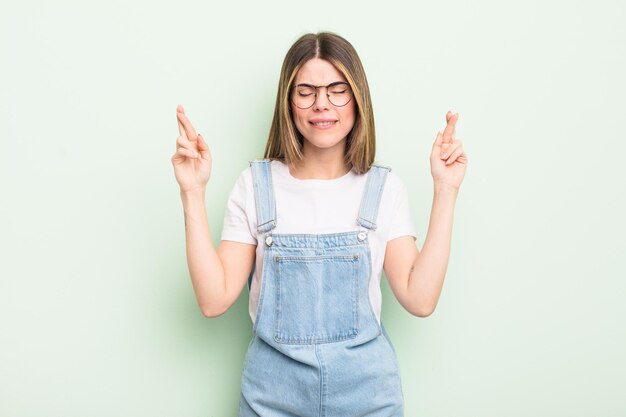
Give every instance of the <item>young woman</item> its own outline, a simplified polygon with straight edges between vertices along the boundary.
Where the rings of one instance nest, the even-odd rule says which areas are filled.
[[[204,202],[212,159],[207,143],[196,131],[180,105],[176,110],[180,134],[172,160],[184,207],[188,266],[199,306],[206,317],[220,316],[236,301],[247,282],[250,291],[249,309],[254,334],[247,350],[241,384],[239,416],[403,416],[403,397],[397,356],[380,318],[381,306],[380,276],[383,269],[399,303],[414,316],[426,317],[433,312],[441,292],[449,256],[454,206],[468,161],[460,141],[454,138],[458,114],[447,113],[445,130],[437,134],[430,158],[435,193],[428,232],[421,252],[416,248],[406,186],[388,167],[376,164],[374,121],[367,79],[358,56],[351,43],[336,34],[325,32],[301,36],[288,51],[281,70],[275,112],[263,160],[255,160],[243,171],[230,194],[219,248],[213,248]]]

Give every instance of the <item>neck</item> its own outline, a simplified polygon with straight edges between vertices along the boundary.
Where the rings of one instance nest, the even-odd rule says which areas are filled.
[[[344,161],[344,150],[339,148],[340,152],[336,149],[321,149],[317,148],[317,151],[311,152],[305,145],[303,151],[304,156],[303,160],[298,162],[289,168],[292,176],[298,179],[334,179],[339,178],[347,174],[352,167]]]

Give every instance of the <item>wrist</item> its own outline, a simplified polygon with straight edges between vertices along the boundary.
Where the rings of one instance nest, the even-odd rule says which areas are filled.
[[[185,190],[181,189],[180,192],[181,197],[185,200],[200,198],[204,200],[205,194],[205,188],[203,187],[196,187],[198,188],[186,189]]]
[[[438,181],[434,183],[434,190],[435,194],[440,194],[457,195],[460,187],[456,187],[446,183]]]

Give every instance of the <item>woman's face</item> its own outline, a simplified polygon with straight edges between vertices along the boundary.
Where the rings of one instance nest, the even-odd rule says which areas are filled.
[[[343,154],[345,147],[345,141],[355,122],[355,100],[353,96],[348,103],[340,107],[333,105],[329,100],[326,87],[317,88],[317,96],[312,106],[306,109],[298,108],[291,99],[291,108],[294,122],[298,130],[304,138],[304,151],[311,147],[328,149],[335,148]],[[305,63],[296,74],[294,85],[303,84],[308,84],[316,86],[326,86],[332,83],[343,81],[347,83],[346,79],[330,62],[317,58],[313,58]]]

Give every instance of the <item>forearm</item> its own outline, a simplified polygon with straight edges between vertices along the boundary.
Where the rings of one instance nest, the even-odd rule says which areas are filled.
[[[224,310],[226,299],[224,268],[212,242],[205,204],[205,191],[201,190],[192,192],[180,192],[183,205],[185,219],[186,249],[187,261],[193,287],[199,306],[204,314],[212,316],[221,314]]]
[[[428,230],[423,247],[413,264],[409,277],[408,286],[408,291],[411,297],[420,308],[430,314],[434,309],[440,296],[448,264],[451,243],[454,209],[459,189],[450,186],[435,184],[433,200]]]

